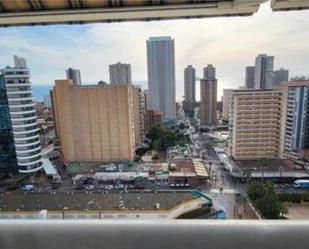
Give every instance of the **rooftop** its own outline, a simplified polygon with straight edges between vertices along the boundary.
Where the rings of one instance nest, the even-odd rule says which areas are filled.
[[[167,192],[149,193],[145,192],[116,193],[78,193],[70,194],[66,193],[48,194],[1,194],[0,203],[0,211],[36,211],[45,209],[49,211],[59,211],[63,210],[78,211],[85,211],[94,210],[109,211],[122,209],[123,210],[155,210],[156,204],[159,203],[161,210],[165,210],[170,209],[181,203],[196,198],[189,192],[176,192]]]

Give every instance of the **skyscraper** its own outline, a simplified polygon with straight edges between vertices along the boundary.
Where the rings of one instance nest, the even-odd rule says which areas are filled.
[[[255,67],[254,88],[257,89],[273,89],[274,75],[273,69],[274,65],[274,56],[268,56],[265,54],[261,54],[256,57],[255,62]]]
[[[176,116],[175,91],[175,61],[174,40],[170,37],[151,37],[147,42],[147,64],[148,78],[149,100],[149,109],[162,112],[164,120],[174,119]]]
[[[223,92],[223,99],[222,103],[223,105],[222,118],[227,121],[228,121],[229,109],[231,95],[233,91],[233,89],[224,89]]]
[[[200,111],[201,124],[203,125],[207,125],[216,124],[217,120],[217,88],[216,69],[210,64],[204,68],[204,79],[201,80],[200,92],[201,96]]]
[[[289,70],[288,70],[281,68],[278,70],[274,71],[274,86],[276,86],[283,82],[288,81],[289,79]]]
[[[32,93],[31,84],[29,80],[30,76],[30,72],[26,65],[25,58],[14,56],[15,67],[7,67],[1,70],[5,84],[7,97],[9,108],[11,125],[14,139],[14,143],[19,173],[29,173],[37,171],[42,168],[41,155],[41,149],[38,124],[34,101]]]
[[[120,62],[118,62],[118,63],[110,65],[109,64],[110,83],[113,84],[132,84],[131,71],[131,65],[129,64],[124,64]]]
[[[254,89],[254,85],[255,71],[255,66],[247,66],[246,69],[245,81],[245,85],[246,89]]]
[[[72,80],[74,85],[80,85],[82,84],[81,79],[80,70],[71,68],[68,68],[66,71],[66,75],[67,77],[65,78],[70,79]]]
[[[184,71],[184,81],[185,97],[185,101],[189,103],[195,103],[196,100],[195,95],[195,81],[196,75],[195,68],[190,65],[186,67]]]
[[[191,117],[193,117],[196,100],[195,95],[195,85],[196,75],[194,67],[191,66],[193,65],[190,65],[186,67],[184,71],[184,94],[183,109],[186,114]]]
[[[285,141],[285,151],[288,152],[294,151],[299,152],[309,149],[309,81],[293,81],[284,83],[279,87],[287,91],[287,96],[285,105],[286,109],[286,118]]]

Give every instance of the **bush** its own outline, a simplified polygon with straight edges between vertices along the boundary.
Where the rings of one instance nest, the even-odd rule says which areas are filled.
[[[305,202],[309,202],[309,194],[307,193],[305,194],[280,194],[279,196],[279,200],[282,202],[294,203],[298,203],[298,204],[302,202],[302,201]]]

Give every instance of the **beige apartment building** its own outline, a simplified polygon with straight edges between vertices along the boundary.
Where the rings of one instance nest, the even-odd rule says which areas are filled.
[[[201,80],[200,89],[201,98],[200,105],[200,114],[201,124],[204,125],[209,125],[216,124],[217,122],[217,81],[216,79],[210,80],[203,80],[205,79]]]
[[[134,129],[138,122],[134,119],[140,115],[133,115],[140,109],[133,106],[139,101],[133,101],[137,94],[133,94],[135,90],[129,85],[110,85],[100,86],[96,85],[82,86],[74,86],[72,80],[56,80],[52,95],[56,129],[56,133],[60,140],[62,153],[67,162],[77,161],[100,162],[131,160],[134,155],[134,149],[136,145],[135,139],[139,139],[139,129]]]
[[[132,85],[131,87],[132,89],[133,99],[133,103],[134,123],[134,127],[135,143],[135,147],[137,147],[141,145],[143,141],[144,137],[144,103],[143,94],[141,88],[141,87]]]
[[[284,151],[284,139],[285,127],[286,107],[285,103],[286,93],[280,90],[234,90],[231,95],[230,111],[229,116],[230,132],[229,151],[231,156],[236,160],[252,160],[264,158],[277,158],[281,157]]]

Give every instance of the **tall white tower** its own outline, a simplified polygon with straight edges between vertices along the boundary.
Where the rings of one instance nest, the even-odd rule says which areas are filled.
[[[164,121],[165,120],[175,119],[176,115],[175,92],[175,55],[174,40],[170,37],[151,37],[147,42],[147,60],[148,78],[149,100],[149,108],[158,111],[162,112]]]
[[[14,56],[15,67],[7,67],[1,70],[5,81],[8,102],[13,134],[18,167],[19,173],[29,173],[37,171],[42,168],[40,139],[34,100],[31,87],[31,84],[29,80],[30,76],[30,72],[26,65],[25,58]]]

